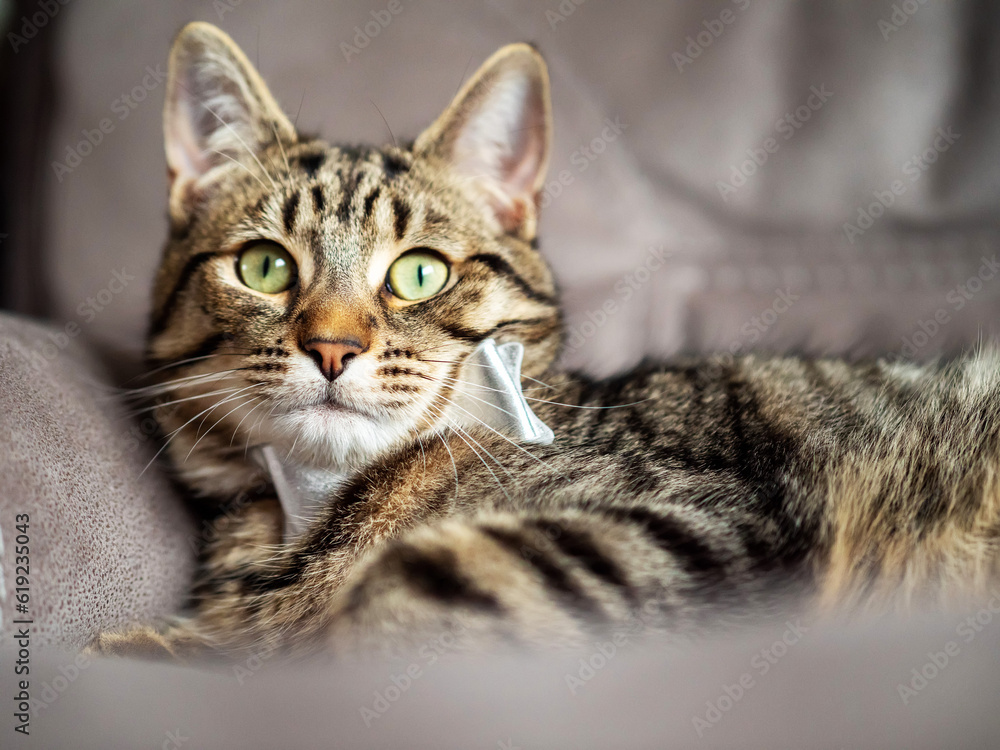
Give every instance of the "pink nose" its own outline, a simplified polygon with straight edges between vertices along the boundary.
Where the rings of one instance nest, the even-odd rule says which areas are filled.
[[[303,347],[314,360],[322,373],[329,381],[333,381],[342,374],[347,365],[352,359],[368,350],[356,339],[344,338],[334,340],[312,339],[304,343]]]

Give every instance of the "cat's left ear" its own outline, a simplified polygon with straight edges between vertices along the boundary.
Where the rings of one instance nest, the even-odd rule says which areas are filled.
[[[165,147],[171,186],[171,209],[182,211],[191,194],[210,189],[214,181],[211,173],[218,167],[231,167],[234,162],[240,163],[266,181],[259,153],[265,146],[278,140],[287,144],[295,141],[294,127],[283,113],[254,67],[230,37],[213,25],[195,21],[184,27],[173,44],[169,59],[164,116]]]
[[[529,238],[534,236],[537,220],[537,206],[549,158],[552,128],[548,72],[542,56],[528,44],[512,44],[501,49],[488,59],[465,85],[445,112],[415,141],[414,150],[417,155],[443,160],[475,189],[504,231]]]

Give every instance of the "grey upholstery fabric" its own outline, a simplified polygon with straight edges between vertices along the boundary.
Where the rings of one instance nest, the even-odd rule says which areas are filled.
[[[192,569],[195,528],[161,471],[141,472],[154,453],[151,429],[124,417],[112,399],[105,372],[72,338],[73,329],[56,329],[7,315],[0,315],[0,440],[3,444],[0,474],[0,574],[0,641],[10,637],[17,614],[15,610],[17,515],[28,514],[29,585],[33,645],[83,646],[97,631],[137,620],[144,621],[176,611],[184,602]]]

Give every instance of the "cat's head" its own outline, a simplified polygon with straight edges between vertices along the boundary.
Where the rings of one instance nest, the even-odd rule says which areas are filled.
[[[551,122],[547,72],[539,53],[521,43],[501,49],[470,79],[444,113],[409,147],[339,147],[299,135],[246,57],[224,33],[211,25],[195,22],[182,30],[171,50],[164,122],[170,189],[170,236],[156,279],[148,352],[150,364],[162,369],[162,401],[174,403],[158,410],[176,467],[196,489],[213,494],[233,492],[233,478],[248,482],[252,471],[244,458],[247,447],[267,442],[310,461],[351,466],[463,418],[449,403],[460,361],[485,337],[524,344],[524,373],[537,376],[549,366],[558,352],[562,329],[553,280],[535,242],[538,198],[550,152]]]

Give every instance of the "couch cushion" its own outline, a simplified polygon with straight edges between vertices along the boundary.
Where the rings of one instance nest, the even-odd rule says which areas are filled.
[[[80,327],[55,328],[0,314],[0,430],[3,446],[0,462],[0,555],[2,562],[0,634],[7,635],[16,615],[15,560],[18,544],[17,515],[27,513],[30,560],[28,617],[33,619],[32,643],[80,646],[99,630],[131,621],[145,621],[174,611],[183,603],[193,566],[195,527],[163,473],[155,469],[142,473],[153,454],[152,424],[123,418],[103,373],[75,342]]]

